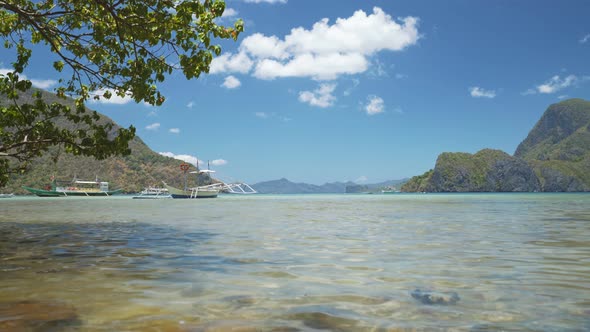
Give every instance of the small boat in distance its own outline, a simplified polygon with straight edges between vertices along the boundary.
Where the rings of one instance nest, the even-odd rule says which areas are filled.
[[[8,194],[0,194],[0,198],[10,198],[14,197],[14,194],[12,193]]]
[[[397,194],[401,192],[401,191],[394,186],[390,186],[383,188],[381,191],[382,194]]]
[[[152,187],[151,186],[146,188],[137,195],[132,197],[134,199],[167,199],[171,198],[171,196],[167,188],[164,188]]]
[[[109,196],[121,193],[123,189],[109,190],[109,182],[98,181],[98,178],[94,181],[79,180],[75,178],[71,181],[58,181],[52,175],[51,180],[51,184],[42,189],[33,188],[25,186],[21,187],[40,197],[56,197],[79,196]]]

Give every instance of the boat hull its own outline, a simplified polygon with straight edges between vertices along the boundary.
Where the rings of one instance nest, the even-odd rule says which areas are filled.
[[[91,196],[103,196],[101,197],[109,196],[121,193],[123,189],[119,189],[110,191],[64,191],[46,190],[28,187],[26,186],[21,186],[26,190],[40,197],[57,197],[80,196],[86,197]]]
[[[133,196],[132,199],[168,199],[172,198],[172,196],[168,194],[164,194],[166,195],[143,195]]]
[[[219,190],[215,189],[188,190],[183,190],[167,185],[165,185],[173,199],[183,199],[206,198],[215,198],[219,195]]]

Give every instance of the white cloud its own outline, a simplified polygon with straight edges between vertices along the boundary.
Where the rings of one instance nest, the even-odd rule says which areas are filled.
[[[115,90],[109,89],[100,89],[95,91],[90,92],[91,98],[91,102],[95,103],[112,104],[117,104],[119,105],[126,104],[133,101],[129,93],[122,97],[118,95]],[[107,99],[103,96],[108,90],[111,94],[111,98]],[[97,95],[100,99],[97,100],[92,97]]]
[[[378,59],[375,59],[372,64],[372,68],[370,72],[369,73],[370,76],[377,77],[388,77],[389,75],[385,64]]]
[[[222,159],[215,159],[210,162],[211,165],[216,166],[222,166],[227,164],[228,162],[226,160]]]
[[[245,0],[246,3],[268,3],[272,4],[279,3],[283,4],[287,3],[288,0]]]
[[[568,95],[561,95],[557,97],[559,100],[564,100],[562,99],[568,98]]]
[[[177,155],[171,152],[159,152],[159,154],[164,156],[169,157],[183,161],[191,164],[196,166],[206,164],[201,160],[200,160],[196,157],[191,155],[181,154]]]
[[[321,84],[320,87],[312,92],[310,91],[303,91],[299,93],[299,101],[307,103],[313,106],[324,108],[332,106],[336,98],[332,94],[336,87],[336,84]]]
[[[240,86],[241,84],[241,83],[236,77],[229,75],[231,76],[226,77],[224,82],[221,86],[226,88],[229,89],[234,89]]]
[[[239,12],[232,8],[225,8],[225,9],[222,15],[222,18],[227,18],[236,16],[238,13]]]
[[[260,33],[256,33],[245,38],[241,43],[240,48],[241,54],[245,54],[245,52],[256,58],[270,58],[285,59],[290,56],[286,48],[286,44],[276,36],[267,37]]]
[[[368,178],[365,176],[363,175],[361,176],[354,181],[355,182],[364,182],[368,181]]]
[[[370,67],[369,56],[381,51],[400,51],[416,43],[420,37],[417,29],[418,19],[414,17],[401,18],[397,21],[378,7],[374,7],[372,13],[368,14],[361,10],[356,11],[353,15],[347,18],[339,18],[331,25],[327,17],[314,24],[310,30],[300,27],[292,29],[290,33],[282,38],[275,36],[267,36],[257,33],[247,37],[241,42],[238,54],[225,54],[213,60],[210,73],[235,72],[247,73],[254,67],[253,76],[262,79],[273,79],[281,77],[307,77],[317,80],[333,80],[342,75],[363,73]]]
[[[280,77],[309,77],[316,80],[335,80],[339,75],[346,74],[358,74],[367,70],[368,64],[366,57],[361,54],[355,53],[343,54],[337,53],[316,55],[308,53],[295,56],[286,63],[272,59],[264,59],[257,63],[254,73],[255,78],[271,80]]]
[[[255,112],[255,116],[259,118],[265,119],[269,117],[269,115],[267,113],[263,112]]]
[[[180,129],[178,128],[170,128],[169,131],[171,133],[177,134],[180,133]]]
[[[30,80],[33,86],[41,89],[45,89],[45,90],[51,87],[56,84],[57,84],[57,80],[47,79],[31,79],[27,78],[27,76],[23,74],[19,74],[19,78],[22,80]],[[9,73],[15,71],[12,69],[4,68],[0,68],[0,75],[5,75]]]
[[[145,127],[146,130],[154,130],[154,131],[159,129],[160,125],[160,123],[154,123],[152,124],[151,124]]]
[[[34,79],[30,79],[31,82],[33,86],[34,86],[41,89],[47,89],[57,84],[57,81],[49,79],[45,80]]]
[[[589,41],[590,39],[590,34],[588,34],[584,36],[579,40],[579,43],[583,44]]]
[[[373,115],[381,113],[383,113],[385,109],[384,102],[385,101],[381,98],[373,95],[368,97],[368,102],[366,106],[365,105],[365,110],[368,115]]]
[[[183,161],[189,163],[202,169],[207,163],[207,162],[197,158],[198,157],[186,154],[175,154],[171,152],[159,152],[159,154],[164,156],[169,157]],[[214,166],[222,166],[228,164],[228,161],[221,159],[217,159],[210,161],[210,164]]]
[[[570,75],[561,80],[560,75],[555,75],[545,83],[537,86],[536,88],[539,93],[546,94],[550,94],[566,88],[578,82],[578,78],[574,75]]]
[[[569,87],[578,85],[589,80],[590,80],[590,76],[583,76],[579,77],[575,75],[569,75],[566,77],[561,78],[559,75],[555,75],[544,83],[528,89],[520,94],[525,95],[530,95],[539,93],[542,94],[552,94]]]
[[[194,102],[192,101],[191,101],[185,106],[188,108],[192,108],[194,106]]]
[[[212,74],[228,72],[248,73],[251,69],[254,63],[248,56],[246,53],[241,52],[237,54],[225,53],[213,59],[210,66],[210,73]]]
[[[486,90],[480,87],[469,87],[470,95],[475,98],[493,98],[496,96],[496,92],[493,90]]]

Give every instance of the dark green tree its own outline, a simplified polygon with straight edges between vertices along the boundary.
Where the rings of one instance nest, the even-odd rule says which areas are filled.
[[[13,71],[0,76],[0,187],[5,185],[12,173],[26,171],[30,160],[45,153],[53,146],[60,146],[67,153],[103,159],[113,155],[129,155],[128,143],[135,135],[135,128],[113,128],[112,124],[98,122],[98,114],[87,110],[83,104],[90,99],[110,98],[114,95],[133,98],[134,102],[143,102],[159,106],[166,100],[156,86],[175,70],[181,71],[187,79],[197,78],[203,73],[207,73],[213,57],[221,53],[221,47],[213,42],[217,39],[237,39],[244,26],[240,19],[231,27],[222,26],[215,21],[225,11],[225,2],[220,0],[61,0],[0,0],[0,35],[6,48],[14,53]],[[32,47],[37,44],[46,46],[54,55],[49,64],[62,76],[55,91],[59,101],[46,102],[47,93],[32,90],[30,81],[25,79],[24,72],[32,55]],[[56,126],[57,121],[68,122],[70,126]],[[68,97],[74,98],[75,103],[65,102]],[[22,98],[27,91],[29,98]]]

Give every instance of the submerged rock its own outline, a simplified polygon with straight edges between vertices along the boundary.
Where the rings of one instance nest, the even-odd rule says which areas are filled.
[[[455,292],[448,292],[446,293],[426,290],[416,289],[411,294],[412,297],[417,300],[424,304],[431,305],[449,305],[456,304],[460,299],[459,295]]]
[[[0,331],[22,331],[37,330],[41,331],[57,329],[67,326],[74,326],[80,324],[76,311],[72,306],[58,302],[44,301],[24,301],[18,302],[0,303]]]
[[[356,320],[342,317],[340,317],[321,312],[302,312],[300,313],[292,314],[287,318],[294,320],[298,320],[302,322],[305,326],[313,329],[337,331],[353,331],[358,329],[357,325],[358,323]]]

